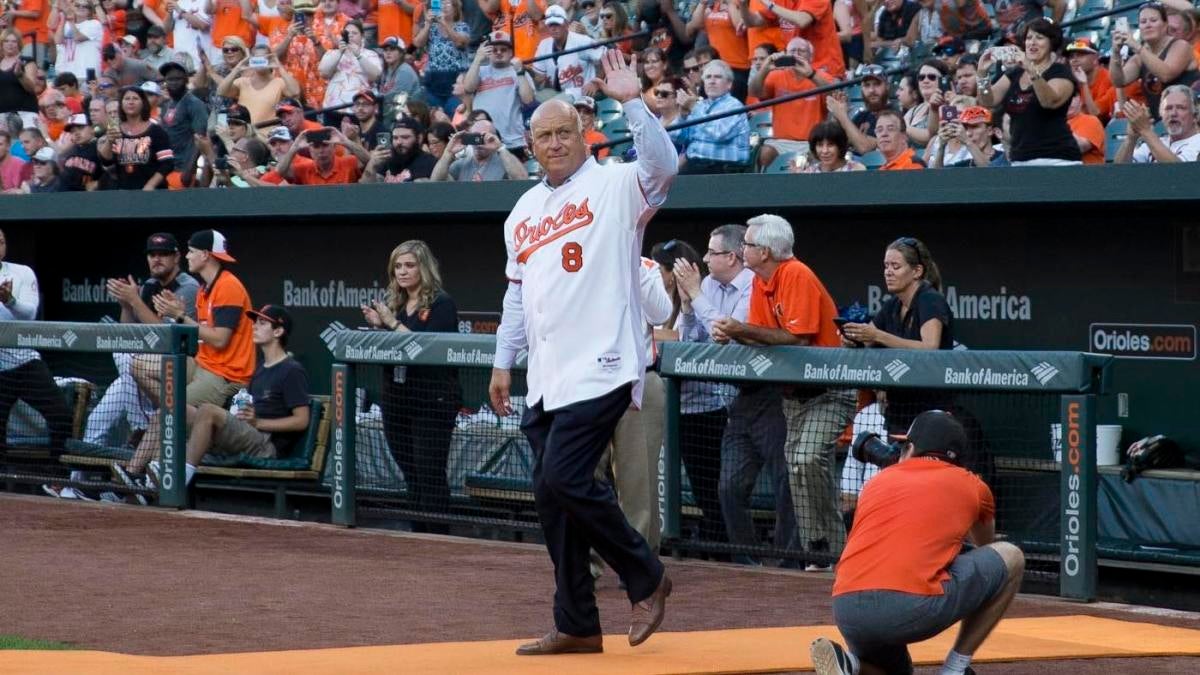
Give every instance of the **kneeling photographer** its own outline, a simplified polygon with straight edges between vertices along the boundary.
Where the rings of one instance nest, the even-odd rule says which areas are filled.
[[[868,444],[858,451],[868,461],[888,465],[865,486],[859,500],[856,521],[838,565],[833,591],[833,614],[847,647],[821,637],[810,648],[818,675],[912,674],[913,668],[907,645],[929,639],[961,620],[959,633],[941,671],[942,675],[971,674],[970,659],[999,621],[1021,585],[1025,557],[1015,545],[995,541],[995,501],[984,481],[962,467],[968,443],[962,424],[949,413],[935,409],[916,416],[898,456],[883,443]],[[968,538],[977,548],[964,551],[963,540]]]
[[[938,267],[924,243],[912,237],[902,237],[889,244],[885,251],[884,264],[884,280],[889,297],[869,323],[846,322],[841,325],[843,345],[849,347],[916,349],[953,349],[953,315],[941,290],[942,282]],[[887,392],[884,406],[888,432],[894,434],[903,433],[920,412],[933,409],[949,409],[953,401],[946,391],[905,389],[892,389]]]

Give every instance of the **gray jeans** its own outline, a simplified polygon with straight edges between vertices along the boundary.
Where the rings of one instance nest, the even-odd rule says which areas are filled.
[[[783,399],[783,409],[787,423],[786,457],[790,476],[791,499],[794,506],[800,545],[815,551],[828,552],[836,559],[845,544],[845,528],[840,512],[837,489],[835,442],[854,417],[856,397],[854,390],[831,390],[806,400]]]

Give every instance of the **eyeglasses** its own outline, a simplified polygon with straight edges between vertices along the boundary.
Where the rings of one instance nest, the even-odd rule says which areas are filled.
[[[616,14],[603,12],[600,14],[600,18],[604,20],[614,19]]]
[[[238,47],[223,47],[222,50],[223,53],[241,53],[242,49]]]
[[[661,99],[667,99],[671,98],[675,96],[675,91],[667,91],[657,90],[653,92],[655,97]]]
[[[762,247],[762,245],[757,244],[753,242],[747,241],[742,242],[742,249],[749,248],[753,248]]]
[[[939,74],[929,73],[922,73],[918,75],[918,80],[923,81],[937,81],[941,77]]]
[[[735,252],[731,250],[725,251],[718,251],[710,248],[706,250],[708,256],[713,256],[730,254],[734,254]]]
[[[696,72],[700,70],[701,66],[697,65],[689,66],[685,65],[683,69],[685,73],[691,73]]]

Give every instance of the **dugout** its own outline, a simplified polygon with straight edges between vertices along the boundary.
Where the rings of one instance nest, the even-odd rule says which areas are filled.
[[[790,219],[797,233],[796,254],[816,271],[841,306],[857,301],[873,309],[882,298],[880,262],[885,245],[900,235],[924,239],[943,271],[960,342],[978,349],[1060,349],[1114,354],[1114,395],[1101,398],[1097,420],[1124,426],[1123,444],[1156,432],[1176,437],[1194,459],[1200,459],[1200,432],[1193,412],[1200,389],[1196,328],[1200,314],[1200,228],[1193,219],[1200,199],[1200,165],[1122,166],[848,174],[825,176],[743,175],[679,178],[668,202],[648,228],[646,244],[677,237],[702,247],[711,227],[769,211]],[[0,221],[9,238],[9,259],[33,265],[42,284],[44,317],[57,320],[93,321],[118,310],[104,295],[105,277],[145,274],[142,247],[147,233],[166,229],[180,234],[211,226],[223,230],[240,262],[235,268],[258,305],[270,302],[290,306],[298,324],[292,348],[307,367],[318,390],[326,384],[330,354],[321,336],[332,325],[359,326],[359,302],[382,291],[387,252],[409,237],[427,240],[441,261],[446,285],[462,310],[497,312],[504,285],[500,223],[526,183],[496,182],[470,185],[438,184],[319,187],[142,194],[106,193],[34,195],[8,199]],[[1172,494],[1196,507],[1198,476],[1179,472],[1169,479]]]

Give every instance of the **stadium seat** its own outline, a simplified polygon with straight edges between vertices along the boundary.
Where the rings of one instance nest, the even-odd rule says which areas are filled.
[[[227,457],[207,456],[197,471],[198,475],[209,477],[289,479],[303,479],[314,480],[318,478],[323,467],[331,421],[331,412],[328,397],[315,395],[310,401],[310,417],[308,429],[289,457],[263,458],[240,456]]]
[[[1117,151],[1127,135],[1127,129],[1128,123],[1126,119],[1122,118],[1114,118],[1108,124],[1106,128],[1106,135],[1105,156],[1106,162],[1113,162]]]
[[[781,154],[764,170],[764,173],[789,173],[791,164],[800,157],[800,153],[793,152]]]
[[[607,98],[603,98],[596,101],[597,110],[596,117],[598,122],[608,123],[610,120],[623,116],[623,111],[620,103],[614,99]]]
[[[885,163],[882,153],[877,150],[875,150],[857,157],[858,161],[865,165],[868,170],[873,170],[877,169]]]

